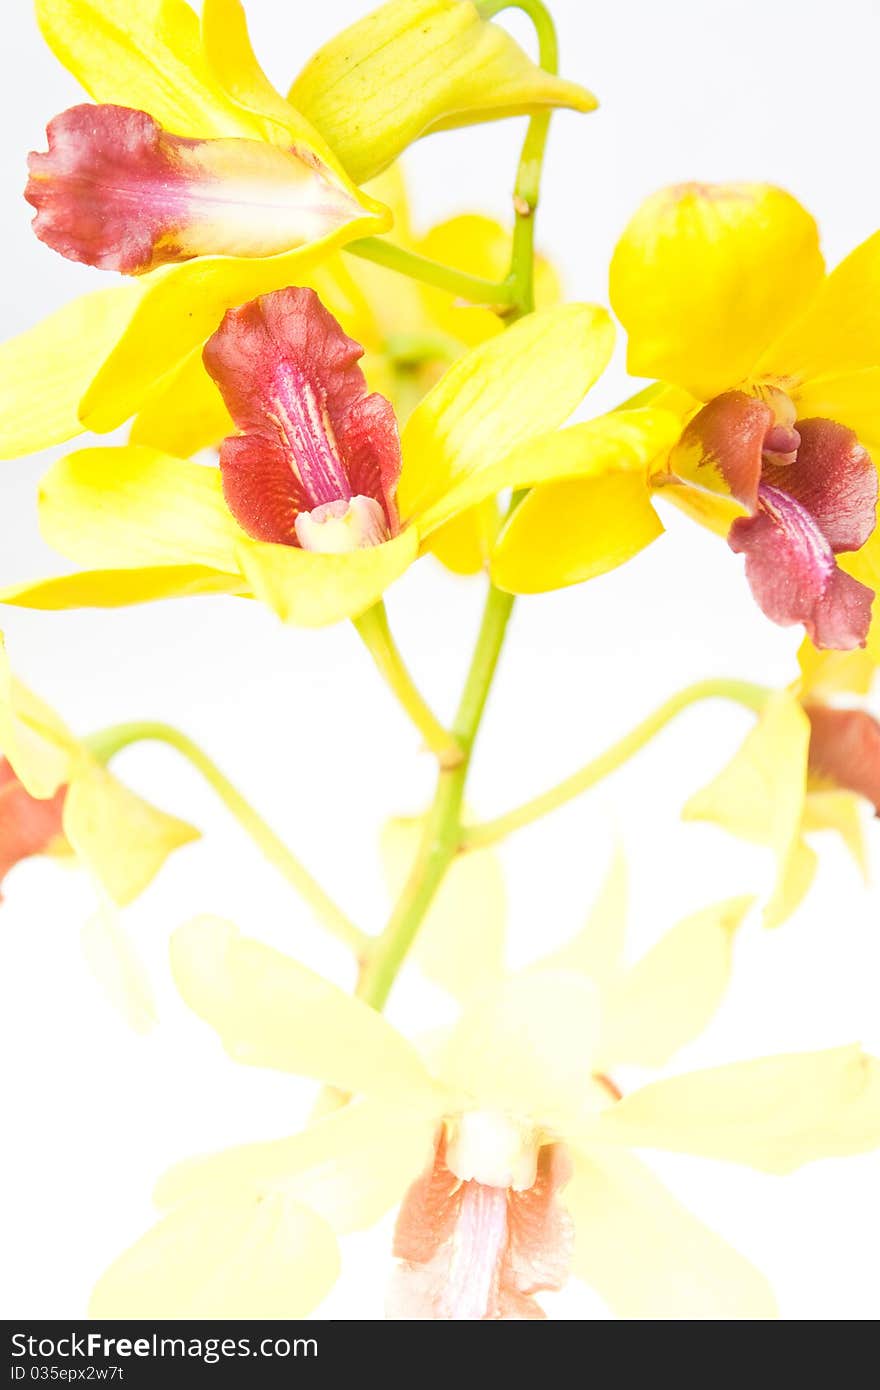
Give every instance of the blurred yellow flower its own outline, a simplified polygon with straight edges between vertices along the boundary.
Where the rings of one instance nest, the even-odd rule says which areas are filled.
[[[467,992],[458,1022],[422,1055],[379,1015],[302,966],[217,920],[200,919],[177,931],[172,943],[173,970],[184,999],[217,1031],[228,1053],[239,1062],[314,1077],[356,1098],[294,1137],[245,1146],[182,1164],[162,1178],[156,1196],[164,1218],[101,1276],[90,1304],[92,1316],[302,1316],[318,1304],[334,1280],[339,1263],[330,1234],[364,1229],[399,1205],[388,1313],[395,1318],[492,1319],[542,1317],[534,1295],[577,1277],[591,1285],[624,1318],[773,1318],[777,1313],[770,1287],[747,1261],[680,1206],[629,1150],[646,1146],[726,1159],[769,1172],[786,1172],[819,1157],[862,1151],[880,1144],[880,1065],[854,1046],[726,1066],[653,1083],[623,1098],[612,1072],[620,1066],[662,1066],[709,1022],[727,985],[733,935],[750,904],[745,898],[719,904],[680,923],[632,967],[623,963],[623,872],[618,862],[588,927],[560,951],[519,974],[484,979],[476,993]],[[473,941],[500,886],[490,853],[481,852],[457,866],[473,882],[485,870],[487,895],[470,896],[467,914],[459,890],[448,891],[443,932],[434,931],[434,959],[442,938],[458,959]],[[454,960],[440,972],[453,982],[459,974]]]
[[[834,829],[842,838],[865,877],[868,873],[863,826],[864,805],[880,811],[880,724],[867,710],[833,704],[835,697],[867,694],[875,667],[866,652],[819,652],[806,640],[799,655],[801,676],[791,687],[770,697],[762,714],[734,757],[713,781],[690,799],[683,811],[685,819],[712,821],[739,838],[771,848],[777,863],[776,883],[765,909],[765,925],[777,926],[793,913],[809,890],[817,868],[817,855],[804,837],[811,832]]]

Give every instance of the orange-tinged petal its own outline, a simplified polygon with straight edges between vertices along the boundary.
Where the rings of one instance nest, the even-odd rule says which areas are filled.
[[[680,1205],[644,1165],[626,1154],[578,1156],[573,1176],[561,1195],[574,1220],[576,1233],[572,1272],[596,1289],[620,1318],[646,1320],[751,1320],[776,1318],[777,1311],[773,1293],[763,1276],[746,1259]]]
[[[628,225],[614,253],[611,268],[611,301],[629,336],[627,364],[632,375],[658,377],[707,400],[748,378],[768,344],[800,313],[821,282],[824,268],[814,221],[793,197],[779,189],[759,184],[683,184],[661,190],[643,203]]]

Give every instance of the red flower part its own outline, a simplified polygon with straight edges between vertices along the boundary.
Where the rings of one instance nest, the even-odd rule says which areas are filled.
[[[532,1297],[537,1291],[562,1289],[569,1275],[573,1240],[573,1223],[557,1199],[557,1191],[570,1177],[570,1165],[560,1146],[544,1146],[540,1151],[535,1183],[524,1191],[461,1180],[447,1167],[444,1142],[441,1138],[432,1168],[410,1188],[399,1213],[393,1250],[402,1262],[395,1272],[389,1300],[389,1316],[397,1320],[536,1320],[546,1316]]]
[[[293,287],[271,293],[229,312],[205,348],[204,360],[241,434],[224,439],[219,456],[226,502],[242,528],[255,539],[326,551],[341,551],[379,543],[398,533],[395,493],[401,465],[399,437],[393,407],[383,396],[369,393],[358,362],[364,350],[346,335],[312,289]]]
[[[874,805],[875,814],[880,815],[880,723],[866,711],[807,704],[805,710],[810,720],[809,771],[814,778],[864,797]]]
[[[746,556],[746,575],[756,601],[768,617],[782,625],[802,623],[816,646],[844,650],[865,645],[874,592],[839,569],[835,555],[860,549],[875,529],[878,491],[877,472],[869,455],[850,429],[826,418],[795,421],[793,403],[780,391],[768,391],[762,400],[738,391],[725,393],[708,404],[688,425],[671,459],[671,467],[688,481],[723,487],[753,514],[733,522],[728,538],[731,549]]]
[[[45,852],[63,836],[62,816],[67,787],[61,787],[50,799],[40,800],[29,795],[6,759],[0,759],[0,885],[8,871],[25,858]]]
[[[200,255],[271,256],[325,236],[359,213],[355,201],[324,174],[312,155],[257,140],[227,138],[199,140],[169,134],[146,112],[121,106],[83,104],[61,113],[47,126],[48,152],[29,155],[30,178],[24,195],[36,210],[33,226],[38,238],[69,259],[128,274],[140,274],[166,262],[181,261]]]

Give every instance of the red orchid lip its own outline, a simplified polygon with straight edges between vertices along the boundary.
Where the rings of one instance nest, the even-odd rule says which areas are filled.
[[[62,817],[67,788],[62,786],[50,799],[37,799],[28,793],[6,759],[0,759],[0,886],[8,872],[24,859],[44,852],[63,835]]]
[[[204,360],[241,434],[227,438],[221,446],[220,461],[225,498],[238,523],[254,539],[322,549],[321,528],[349,526],[350,534],[340,548],[379,543],[399,531],[395,494],[401,463],[397,423],[391,403],[368,389],[358,363],[364,349],[347,336],[311,288],[293,287],[268,294],[228,313],[204,350]]]
[[[670,462],[675,473],[678,462],[686,482],[720,482],[752,515],[735,520],[727,537],[731,549],[746,556],[746,578],[763,613],[782,626],[802,623],[816,647],[846,650],[866,645],[874,592],[838,568],[836,555],[861,549],[875,528],[879,480],[872,460],[851,429],[828,419],[793,420],[793,406],[782,420],[767,401],[733,390],[714,399],[688,424]]]
[[[58,115],[47,126],[48,151],[29,155],[29,181],[24,195],[36,210],[33,224],[36,236],[68,259],[131,275],[201,255],[271,256],[320,239],[358,214],[356,201],[327,177],[313,157],[260,140],[232,138],[192,139],[168,133],[148,112],[122,106],[81,104]]]
[[[880,815],[880,722],[864,710],[840,708],[819,704],[806,703],[804,707],[810,721],[809,771],[821,781],[864,797],[874,806],[875,814]]]

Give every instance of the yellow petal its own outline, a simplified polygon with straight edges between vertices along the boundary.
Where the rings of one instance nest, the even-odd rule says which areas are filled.
[[[815,1052],[770,1057],[697,1072],[657,1082],[631,1094],[600,1115],[594,1124],[598,1141],[683,1152],[736,1162],[770,1172],[784,1173],[821,1158],[865,1152],[880,1145],[880,1063],[853,1045]]]
[[[421,136],[436,130],[563,106],[586,112],[595,108],[595,98],[582,88],[538,69],[500,26],[482,21],[470,0],[391,0],[332,39],[311,58],[292,86],[289,99],[322,132],[356,183],[367,181],[393,162],[406,147]]]
[[[248,586],[242,578],[199,565],[159,565],[137,568],[92,570],[12,586],[0,592],[0,604],[33,609],[55,611],[76,608],[116,608],[168,598],[183,598],[203,594],[246,594]]]
[[[630,474],[647,499],[647,472],[651,459],[677,435],[677,421],[665,412],[648,409],[615,412],[564,430],[554,429],[520,443],[504,455],[475,462],[471,468],[419,518],[420,529],[426,534],[450,517],[507,487],[518,489],[569,480],[599,482],[612,474]]]
[[[818,864],[818,857],[811,847],[798,836],[793,842],[787,855],[780,859],[778,877],[772,893],[764,909],[763,923],[766,928],[775,928],[788,920],[802,903],[813,882]]]
[[[25,687],[13,679],[3,639],[0,633],[0,750],[30,795],[39,799],[49,799],[69,778],[72,762],[79,755],[77,741],[58,717]]]
[[[87,428],[101,432],[112,430],[138,411],[158,381],[217,329],[227,309],[270,291],[300,282],[331,250],[347,241],[384,228],[384,218],[366,212],[317,241],[279,256],[252,259],[212,256],[163,267],[142,278],[143,295],[110,356],[99,371],[80,405],[80,418]]]
[[[202,917],[175,931],[171,944],[172,966],[176,984],[188,1005],[218,1032],[229,1055],[243,1064],[276,1068],[321,1080],[348,1092],[430,1108],[435,1100],[431,1082],[414,1048],[379,1014],[292,959],[242,935],[230,923]]]
[[[860,550],[851,554],[842,554],[839,558],[840,567],[859,581],[867,585],[876,593],[880,592],[880,529],[877,529]],[[867,639],[866,649],[876,666],[880,664],[880,604],[875,603],[872,613],[872,620]]]
[[[403,519],[424,514],[433,506],[432,527],[491,493],[489,488],[451,511],[438,506],[449,491],[479,469],[489,471],[516,448],[563,424],[607,365],[613,345],[613,328],[606,312],[594,306],[571,304],[531,314],[499,336],[473,349],[453,365],[409,417],[402,433],[403,466],[397,499]]]
[[[843,422],[856,433],[862,443],[874,449],[875,461],[880,442],[880,366],[853,371],[849,373],[811,378],[792,386],[792,394],[797,403],[798,414],[803,418],[823,417]]]
[[[246,1190],[194,1199],[179,1206],[145,1234],[104,1272],[94,1289],[89,1306],[90,1318],[182,1319],[292,1319],[306,1317],[326,1295],[339,1274],[339,1255],[334,1234],[320,1217],[281,1194],[256,1194]]]
[[[861,399],[877,420],[875,388],[880,360],[880,233],[875,233],[855,249],[826,279],[808,307],[769,348],[760,365],[762,372],[782,375],[790,379],[797,400],[803,384],[808,393],[831,386],[821,378],[837,378],[843,391],[859,393],[858,373],[869,373],[861,384]]]
[[[27,331],[0,345],[0,458],[9,459],[37,451],[72,438],[84,430],[78,414],[81,399],[130,320],[143,292],[140,284],[126,284],[88,294],[69,303]]]
[[[114,902],[123,906],[137,897],[150,882],[174,850],[198,838],[200,833],[193,827],[157,809],[124,786],[98,764],[86,764],[74,774],[64,805],[63,822],[65,835],[80,858],[94,874]]]
[[[73,561],[101,567],[200,566],[239,577],[236,548],[246,537],[233,518],[223,498],[220,470],[216,468],[189,463],[141,445],[82,450],[58,461],[45,476],[40,484],[39,507],[40,528],[48,544]]]
[[[285,622],[300,626],[319,627],[357,616],[373,605],[418,556],[418,536],[414,528],[409,528],[389,542],[340,554],[325,554],[277,544],[245,541],[236,548],[239,564],[256,597],[266,604]]]
[[[834,830],[839,834],[866,881],[869,874],[869,867],[864,824],[863,803],[859,797],[846,791],[828,790],[808,790],[804,812],[803,832]]]
[[[498,978],[503,974],[506,910],[506,895],[501,862],[492,850],[476,850],[458,857],[452,864],[420,928],[412,953],[426,975],[460,1000]],[[396,899],[404,887],[421,842],[424,826],[422,818],[388,820],[382,831],[381,848],[386,879],[391,896]]]
[[[432,554],[445,566],[454,573],[461,575],[474,575],[487,567],[488,559],[501,527],[501,515],[495,497],[491,497],[450,520],[433,533],[430,544]]]
[[[576,1236],[572,1272],[597,1290],[619,1318],[645,1320],[751,1320],[776,1318],[777,1310],[773,1293],[763,1276],[741,1255],[680,1205],[644,1165],[627,1155],[578,1157],[573,1176],[560,1197],[574,1219]]]
[[[749,377],[764,350],[803,307],[822,280],[823,265],[815,222],[796,200],[781,190],[762,184],[685,184],[663,189],[645,201],[629,223],[615,251],[611,267],[611,301],[629,336],[627,364],[632,375],[654,377],[679,385],[705,401]]]
[[[164,378],[148,396],[133,422],[129,437],[131,444],[146,446],[186,460],[205,448],[216,445],[224,438],[234,432],[234,427],[216,385],[205,370],[202,359],[202,347],[198,346],[171,372]]]
[[[658,500],[669,502],[691,519],[717,535],[726,538],[735,519],[745,514],[745,509],[731,498],[685,485],[673,485],[663,485],[657,494]]]
[[[819,650],[815,648],[809,638],[805,637],[798,652],[798,662],[801,674],[798,691],[802,697],[813,696],[822,699],[842,693],[867,694],[870,690],[875,672],[874,663],[866,650],[858,649],[847,651]]]
[[[377,1222],[401,1200],[410,1184],[423,1172],[432,1156],[436,1126],[432,1116],[394,1108],[371,1101],[358,1101],[345,1106],[289,1138],[241,1146],[176,1165],[160,1181],[154,1195],[157,1205],[166,1208],[211,1192],[220,1194],[245,1187],[261,1192],[279,1191],[319,1213],[339,1234],[365,1229]]]
[[[619,975],[623,958],[629,896],[627,866],[622,846],[618,841],[598,896],[584,928],[558,951],[541,959],[540,967],[579,972],[593,979],[604,991]]]
[[[512,238],[510,230],[490,218],[476,214],[463,214],[435,225],[416,244],[416,249],[428,258],[490,281],[502,281],[508,273],[512,254]],[[503,331],[504,325],[498,314],[489,308],[463,303],[447,292],[428,286],[421,286],[425,313],[434,327],[466,345],[473,346]],[[535,266],[535,302],[538,309],[551,307],[562,299],[562,288],[556,271],[544,257],[537,256]]]
[[[228,99],[205,62],[196,14],[184,0],[36,0],[37,19],[44,38],[61,63],[72,73],[95,101],[146,110],[173,133],[193,137],[254,136],[254,123]]]
[[[809,722],[798,701],[790,692],[781,692],[770,697],[760,718],[732,760],[710,784],[690,799],[683,811],[684,819],[713,821],[741,839],[771,847],[782,865],[799,834],[806,790],[807,759],[810,731]]]
[[[520,504],[502,530],[492,554],[491,571],[495,584],[515,594],[541,592],[589,580],[627,561],[662,534],[663,526],[653,507],[647,478],[651,461],[676,432],[674,417],[647,410],[614,414],[562,432],[555,440],[535,441],[532,472],[545,460],[549,471],[577,471],[584,475],[535,487]]]
[[[469,1002],[451,1035],[442,1047],[437,1062],[438,1073],[451,1089],[478,1106],[513,1113],[563,1134],[581,1116],[590,1092],[599,1025],[598,994],[592,982],[578,973],[549,970],[528,970],[506,980]]]
[[[81,933],[81,943],[89,966],[107,999],[135,1032],[146,1035],[157,1023],[154,994],[147,974],[130,939],[112,911],[106,906],[94,915],[84,926]]]
[[[698,1036],[710,1022],[725,995],[731,974],[733,937],[754,902],[750,897],[741,897],[713,905],[681,921],[604,995],[600,1063],[603,1069],[625,1064],[662,1068],[678,1050]]]

